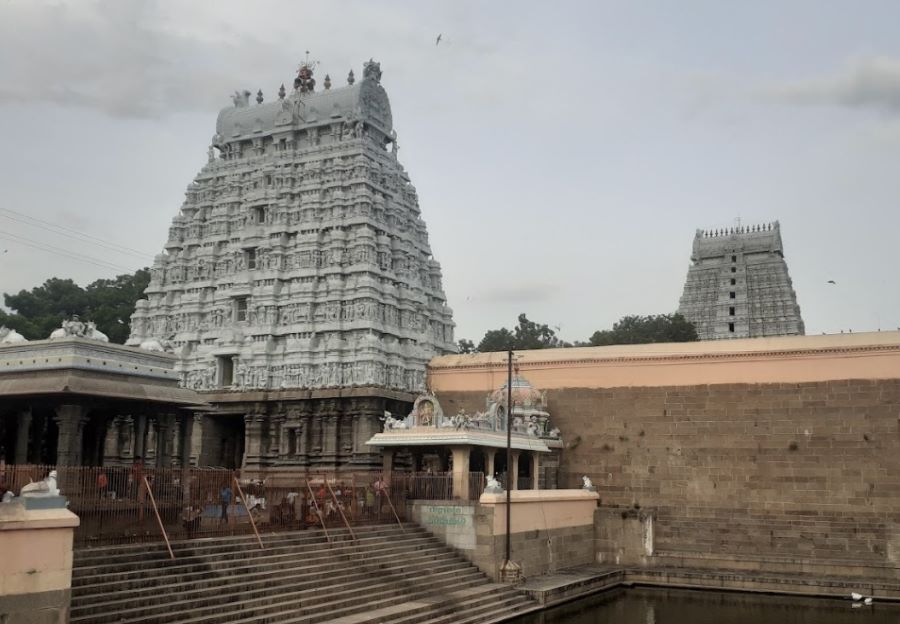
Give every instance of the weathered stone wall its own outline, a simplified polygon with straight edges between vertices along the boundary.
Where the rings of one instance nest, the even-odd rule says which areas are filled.
[[[654,561],[694,565],[760,567],[784,569],[899,577],[895,568],[900,560],[900,380],[841,380],[811,383],[769,384],[732,384],[667,387],[556,389],[548,391],[548,408],[567,445],[562,455],[560,487],[576,487],[582,474],[590,475],[599,489],[602,507],[646,512],[654,515]],[[482,404],[483,392],[444,392],[440,398],[449,412]]]
[[[14,624],[63,624],[69,621],[69,611],[71,588],[73,530],[79,523],[77,516],[63,508],[46,508],[28,509],[25,502],[0,503],[0,598],[0,622]],[[51,499],[31,499],[45,502]]]

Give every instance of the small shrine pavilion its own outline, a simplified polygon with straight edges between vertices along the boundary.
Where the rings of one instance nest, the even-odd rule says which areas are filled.
[[[384,432],[373,435],[367,444],[382,449],[383,469],[386,474],[392,471],[396,455],[402,452],[410,457],[412,471],[439,472],[452,472],[454,498],[468,498],[470,472],[481,472],[488,476],[498,475],[502,482],[513,489],[526,488],[540,489],[542,458],[563,448],[559,430],[551,425],[544,395],[518,374],[512,381],[512,419],[510,442],[512,453],[512,466],[508,467],[505,450],[507,446],[507,387],[505,383],[487,397],[485,410],[471,415],[461,409],[456,415],[446,416],[436,396],[430,393],[422,394],[415,400],[412,411],[404,418],[395,418],[386,412]]]

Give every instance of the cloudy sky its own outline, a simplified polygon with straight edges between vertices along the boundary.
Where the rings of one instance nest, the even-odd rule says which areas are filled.
[[[626,314],[666,313],[677,309],[695,229],[780,220],[788,264],[809,333],[900,327],[900,290],[897,286],[900,179],[900,7],[896,2],[759,1],[755,2],[403,2],[262,0],[250,2],[0,0],[0,292],[30,288],[50,277],[71,277],[81,284],[145,266],[159,253],[186,186],[203,164],[217,113],[235,89],[262,89],[268,100],[291,80],[307,49],[337,83],[371,56],[381,62],[401,147],[400,157],[416,187],[457,326],[457,336],[478,339],[489,328],[513,325],[518,312],[559,328],[565,340],[583,339]]]

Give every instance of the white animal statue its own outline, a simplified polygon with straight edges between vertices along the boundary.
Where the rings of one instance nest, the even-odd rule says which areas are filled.
[[[25,338],[15,330],[4,326],[0,326],[0,344],[14,344],[28,342]]]
[[[96,324],[93,322],[87,322],[87,328],[85,332],[85,337],[88,338],[104,342],[109,342],[108,336],[96,328]]]
[[[21,488],[20,497],[31,498],[41,498],[59,495],[59,490],[57,484],[57,471],[53,470],[49,474],[44,480],[37,482],[31,482]]]
[[[530,436],[535,436],[535,438],[538,434],[538,428],[537,424],[533,422],[529,422],[527,426],[527,434]]]
[[[583,484],[582,489],[588,490],[592,490],[594,487],[592,482],[590,478],[586,475],[582,476]]]
[[[557,427],[553,427],[549,432],[549,436],[556,439],[560,438],[560,429]]]
[[[486,489],[502,489],[501,483],[497,480],[495,476],[488,476],[486,483]]]
[[[407,429],[407,425],[403,420],[394,418],[390,415],[386,415],[384,419],[385,426],[385,430],[400,429]]]
[[[150,339],[140,343],[139,348],[144,350],[160,352],[164,352],[164,348],[160,341],[156,339]]]

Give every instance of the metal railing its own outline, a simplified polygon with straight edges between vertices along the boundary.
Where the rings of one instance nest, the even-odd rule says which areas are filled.
[[[0,483],[17,494],[26,483],[42,480],[55,468],[61,493],[68,499],[69,509],[79,516],[80,524],[74,535],[78,546],[99,544],[170,540],[198,537],[255,533],[262,547],[261,533],[321,526],[328,528],[378,522],[401,522],[407,518],[407,480],[398,473],[383,490],[376,491],[377,473],[357,473],[282,475],[278,481],[259,481],[240,479],[234,471],[223,469],[160,469],[137,465],[130,467],[58,467],[39,465],[5,465],[0,476]]]

